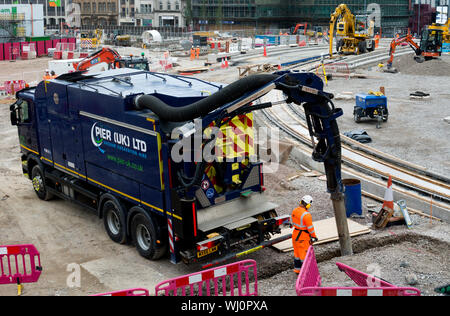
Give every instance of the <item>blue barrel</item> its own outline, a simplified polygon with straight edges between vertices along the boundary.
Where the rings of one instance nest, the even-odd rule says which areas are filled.
[[[348,218],[353,214],[362,215],[362,207],[361,188],[361,184],[360,180],[356,179],[343,179],[342,182],[344,186],[345,190],[344,197],[345,195],[345,200],[346,214]]]

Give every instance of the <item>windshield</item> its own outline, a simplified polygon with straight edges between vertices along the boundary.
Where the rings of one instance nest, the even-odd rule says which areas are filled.
[[[140,62],[138,63],[130,63],[128,64],[128,68],[136,69],[141,70],[148,70],[147,63],[145,62]]]

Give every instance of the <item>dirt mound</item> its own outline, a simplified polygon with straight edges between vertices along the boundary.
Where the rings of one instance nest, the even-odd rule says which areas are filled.
[[[413,55],[409,55],[399,57],[398,59],[394,60],[393,67],[395,67],[400,73],[413,75],[436,76],[450,76],[450,62],[448,58],[443,59],[441,56],[441,58],[429,60],[422,63],[417,63],[414,59]]]

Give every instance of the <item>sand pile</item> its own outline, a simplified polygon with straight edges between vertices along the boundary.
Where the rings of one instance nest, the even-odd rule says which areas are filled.
[[[414,59],[413,55],[407,55],[398,57],[394,60],[393,65],[400,73],[413,75],[436,76],[450,76],[450,62],[448,58],[441,58],[429,60],[422,63],[417,63]]]

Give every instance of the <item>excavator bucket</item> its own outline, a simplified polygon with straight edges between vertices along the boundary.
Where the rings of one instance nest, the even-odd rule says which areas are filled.
[[[422,56],[414,56],[414,60],[419,63],[423,63],[425,60],[426,59]]]

